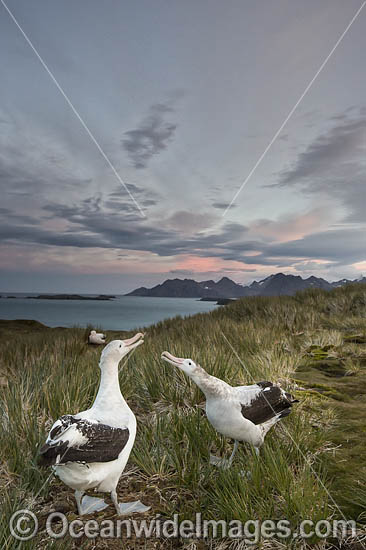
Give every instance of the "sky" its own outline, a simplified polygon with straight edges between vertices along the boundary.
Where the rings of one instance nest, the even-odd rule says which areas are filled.
[[[229,209],[226,209],[361,5],[361,0],[226,0],[136,0],[86,0],[55,2],[44,0],[4,0],[54,78],[52,78],[0,2],[0,292],[127,292],[139,286],[153,286],[168,278],[215,279],[225,276],[244,284],[278,272],[336,280],[344,277],[355,278],[366,272],[365,222],[366,128],[366,7],[362,10]]]

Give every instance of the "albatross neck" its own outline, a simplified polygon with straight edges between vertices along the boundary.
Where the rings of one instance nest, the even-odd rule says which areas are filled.
[[[225,382],[213,376],[208,374],[200,365],[196,365],[196,369],[189,375],[192,379],[205,395],[207,397],[217,397],[227,393],[230,386]]]
[[[100,363],[101,375],[99,388],[93,407],[106,407],[110,408],[112,406],[128,406],[121,393],[120,388],[118,372],[118,362],[109,359],[105,359]]]

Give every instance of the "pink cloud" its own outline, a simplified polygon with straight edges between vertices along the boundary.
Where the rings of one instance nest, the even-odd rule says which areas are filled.
[[[353,266],[357,271],[366,272],[366,260],[365,260],[352,264],[352,268]]]
[[[261,265],[246,264],[242,262],[236,261],[225,260],[215,257],[199,257],[188,255],[178,259],[173,269],[176,270],[183,270],[206,273],[207,272],[218,272],[218,273],[230,270],[241,272],[252,271],[254,269],[261,268]]]
[[[303,214],[284,216],[278,220],[257,220],[250,225],[250,233],[257,237],[262,238],[266,240],[278,242],[286,242],[303,238],[307,235],[319,231],[328,227],[331,220],[330,210],[323,207],[317,207]]]

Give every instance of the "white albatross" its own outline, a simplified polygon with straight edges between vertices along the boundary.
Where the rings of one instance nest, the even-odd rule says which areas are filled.
[[[40,450],[40,465],[51,466],[55,473],[65,484],[74,490],[79,514],[83,514],[103,509],[108,506],[103,499],[83,496],[87,490],[92,490],[109,493],[118,514],[146,511],[150,509],[139,502],[119,504],[116,489],[120,477],[125,467],[135,440],[136,428],[136,418],[121,394],[118,375],[118,366],[122,358],[135,348],[143,343],[143,334],[139,333],[129,339],[111,341],[102,352],[99,364],[101,371],[100,386],[95,400],[91,408],[74,415],[64,415],[53,424],[45,444]]]
[[[254,446],[257,455],[267,433],[272,426],[291,412],[291,407],[297,400],[279,386],[267,381],[256,383],[252,385],[233,387],[221,380],[208,374],[202,367],[194,363],[191,359],[178,358],[164,350],[161,358],[182,370],[195,382],[205,395],[206,399],[206,411],[207,417],[212,426],[221,434],[235,440],[233,452],[228,460],[219,459],[211,454],[210,462],[219,466],[230,467],[240,441],[247,442]]]
[[[98,333],[94,330],[92,330],[89,335],[88,338],[88,342],[89,344],[98,345],[103,345],[106,343],[105,340],[106,336],[102,333]]]

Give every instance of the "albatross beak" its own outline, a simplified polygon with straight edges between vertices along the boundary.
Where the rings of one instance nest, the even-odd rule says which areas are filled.
[[[137,333],[136,335],[129,339],[127,339],[123,340],[124,345],[130,349],[128,350],[131,350],[143,343],[145,341],[143,340],[144,334],[142,333]]]
[[[174,356],[167,351],[163,351],[161,355],[161,359],[174,365],[179,367],[183,362],[186,359],[182,358],[179,358]]]

